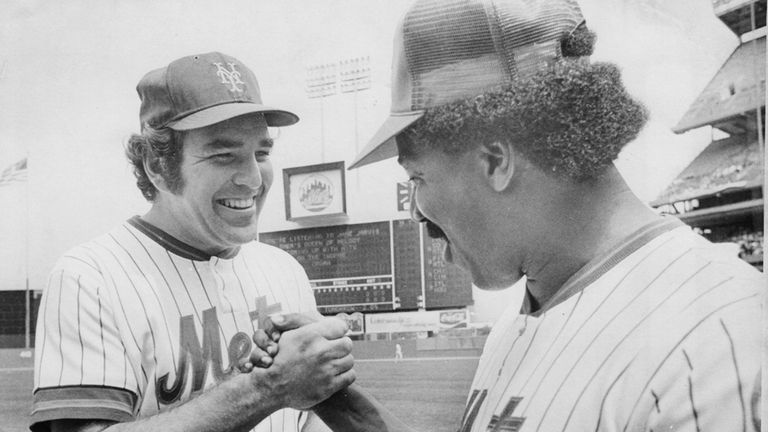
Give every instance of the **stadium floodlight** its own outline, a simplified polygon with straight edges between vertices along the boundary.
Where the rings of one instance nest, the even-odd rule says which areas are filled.
[[[355,92],[371,88],[371,77],[370,56],[364,56],[340,61],[339,68],[340,88],[343,93]]]
[[[357,92],[371,88],[371,69],[369,56],[363,57],[358,57],[341,61],[339,65],[340,89],[342,93],[353,93],[353,104],[354,102],[353,114],[355,154],[359,153],[358,115],[358,109]]]
[[[359,152],[358,123],[358,108],[357,93],[371,88],[372,84],[371,75],[370,56],[360,56],[337,61],[314,65],[306,68],[306,85],[305,92],[310,99],[320,99],[321,147],[321,159],[325,161],[324,132],[324,112],[323,99],[340,93],[353,93],[353,118],[355,153]]]
[[[337,63],[326,63],[328,64],[314,65],[306,68],[306,94],[311,99],[327,97],[337,93],[338,69]]]
[[[306,83],[305,92],[310,99],[320,99],[320,117],[321,161],[325,161],[325,138],[323,98],[337,94],[338,70],[338,64],[334,62],[310,66],[306,68]]]

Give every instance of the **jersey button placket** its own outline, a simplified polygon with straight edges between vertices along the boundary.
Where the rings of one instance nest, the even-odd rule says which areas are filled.
[[[217,309],[223,313],[231,313],[231,303],[227,301],[227,298],[225,290],[225,284],[222,275],[222,273],[219,268],[222,264],[222,260],[214,256],[208,261],[209,268],[216,287],[217,299]]]

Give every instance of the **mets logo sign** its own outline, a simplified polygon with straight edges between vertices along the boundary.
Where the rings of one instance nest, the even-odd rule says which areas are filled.
[[[299,188],[300,195],[299,200],[302,206],[307,210],[313,212],[319,212],[330,206],[334,198],[333,185],[329,179],[322,175],[315,174],[308,177],[302,182]]]
[[[230,86],[229,90],[232,91],[242,92],[244,90],[237,85],[245,83],[241,80],[241,73],[235,69],[236,63],[227,63],[230,69],[226,69],[222,63],[213,63],[217,68],[217,74],[221,80],[221,83]]]

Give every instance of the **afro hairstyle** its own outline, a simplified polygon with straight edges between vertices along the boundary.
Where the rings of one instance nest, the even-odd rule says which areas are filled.
[[[589,63],[587,58],[592,52],[596,36],[582,24],[561,42],[562,58],[549,69],[495,91],[490,91],[478,96],[428,109],[422,117],[397,136],[398,148],[408,153],[417,154],[428,149],[438,149],[448,154],[460,154],[475,145],[492,142],[503,142],[511,145],[542,170],[561,178],[579,182],[600,177],[617,157],[623,147],[635,139],[647,121],[648,113],[644,106],[627,93],[621,81],[620,72],[616,66],[608,63]]]

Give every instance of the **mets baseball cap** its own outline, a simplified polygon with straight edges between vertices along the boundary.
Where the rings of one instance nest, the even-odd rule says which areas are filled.
[[[500,89],[516,80],[532,75],[549,67],[562,56],[560,42],[585,22],[576,0],[417,0],[404,15],[395,33],[392,73],[392,97],[390,115],[352,163],[351,169],[398,155],[394,137],[421,117],[426,109],[473,97],[486,92]]]
[[[141,100],[140,117],[142,130],[146,124],[155,129],[166,127],[177,130],[187,130],[203,127],[249,113],[262,113],[268,126],[286,126],[298,122],[298,116],[288,111],[268,106],[263,104],[257,79],[251,70],[236,58],[217,52],[210,52],[181,58],[172,62],[168,66],[151,71],[144,76],[137,85],[137,91]]]

